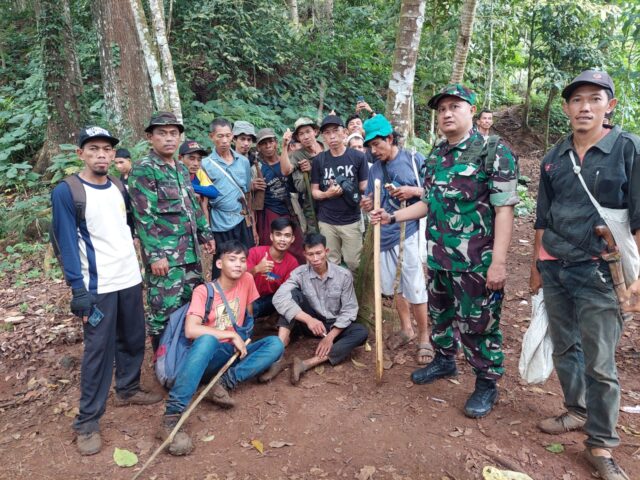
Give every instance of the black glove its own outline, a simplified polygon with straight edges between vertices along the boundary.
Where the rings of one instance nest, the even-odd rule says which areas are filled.
[[[70,303],[70,308],[72,313],[77,316],[81,318],[90,315],[91,309],[93,305],[92,296],[85,288],[76,288],[72,290],[72,299]]]

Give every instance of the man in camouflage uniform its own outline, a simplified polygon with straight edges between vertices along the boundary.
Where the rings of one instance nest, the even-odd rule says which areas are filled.
[[[207,253],[215,252],[215,243],[192,187],[188,170],[183,163],[175,161],[174,157],[184,128],[173,113],[161,112],[151,118],[149,126],[145,129],[151,148],[148,154],[135,163],[129,178],[129,192],[142,248],[143,259],[146,266],[147,302],[150,312],[147,322],[155,351],[170,314],[177,308],[191,299],[193,288],[203,280],[199,258],[199,241]]]
[[[433,149],[426,161],[425,189],[422,201],[391,215],[379,209],[372,213],[372,222],[393,223],[427,216],[429,312],[433,323],[431,341],[437,355],[430,364],[412,373],[412,381],[417,384],[425,384],[457,374],[455,359],[457,343],[461,343],[466,357],[477,377],[474,393],[467,400],[464,411],[467,416],[477,418],[487,415],[497,400],[496,382],[503,374],[502,336],[499,325],[504,286],[506,279],[506,255],[511,238],[513,223],[513,207],[519,200],[516,192],[518,169],[516,157],[498,137],[489,137],[486,141],[473,125],[476,94],[458,83],[445,87],[429,101],[428,105],[437,111],[438,125],[446,138]]]

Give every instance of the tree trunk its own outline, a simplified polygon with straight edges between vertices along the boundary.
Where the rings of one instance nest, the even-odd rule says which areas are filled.
[[[135,26],[139,41],[141,45],[144,58],[147,68],[151,85],[155,107],[159,111],[167,111],[171,109],[168,98],[164,88],[164,81],[160,65],[158,59],[159,57],[156,44],[154,39],[151,35],[143,6],[141,0],[130,0],[134,18]]]
[[[100,49],[100,62],[106,110],[110,121],[120,138],[134,141],[143,138],[143,132],[152,111],[152,102],[147,72],[141,50],[140,42],[136,32],[133,11],[129,2],[117,0],[92,1],[93,16]]]
[[[463,80],[466,63],[473,27],[474,20],[475,16],[476,0],[465,0],[460,12],[461,20],[461,24],[454,56],[451,83],[459,83]]]
[[[395,47],[392,71],[386,105],[386,115],[399,133],[405,137],[413,136],[413,126],[411,120],[411,110],[416,64],[424,18],[426,0],[403,0],[401,5],[400,20]]]
[[[543,117],[545,120],[545,151],[548,150],[549,144],[549,135],[550,123],[551,107],[554,100],[557,95],[558,91],[558,87],[552,86],[548,96],[547,101],[544,107],[543,113]]]
[[[329,33],[333,34],[333,8],[334,0],[313,0],[313,15],[316,22],[320,29]]]
[[[486,108],[491,109],[493,87],[494,73],[494,33],[493,10],[493,1],[491,1],[490,6],[490,20],[489,18],[490,25],[489,48],[489,65],[488,84],[486,96],[485,101]]]
[[[527,131],[530,129],[529,122],[529,118],[531,99],[531,92],[534,78],[533,71],[533,60],[535,36],[535,28],[536,12],[534,8],[531,16],[529,36],[528,60],[527,65],[527,85],[524,102],[522,122],[523,130]]]
[[[181,122],[182,116],[181,103],[174,71],[171,52],[168,43],[166,35],[164,16],[164,10],[162,0],[149,0],[149,5],[152,17],[152,21],[156,42],[161,58],[164,88],[169,101],[170,111],[173,112]]]
[[[299,19],[298,6],[298,0],[288,0],[288,5],[292,24],[296,29],[298,28],[300,23]]]
[[[51,157],[60,152],[59,144],[75,143],[77,133],[81,125],[82,116],[80,98],[82,91],[82,80],[72,31],[71,18],[68,0],[40,0],[37,25],[39,38],[41,44],[45,91],[47,98],[48,120],[44,145],[36,157],[34,170],[39,173],[44,173],[50,162]]]

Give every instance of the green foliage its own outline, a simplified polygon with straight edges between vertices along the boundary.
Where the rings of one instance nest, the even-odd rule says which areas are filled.
[[[10,238],[19,241],[42,239],[50,226],[51,208],[48,190],[44,189],[39,191],[31,191],[26,194],[22,194],[10,200],[4,197],[0,201],[0,208],[4,213],[0,218],[0,237],[5,238]]]

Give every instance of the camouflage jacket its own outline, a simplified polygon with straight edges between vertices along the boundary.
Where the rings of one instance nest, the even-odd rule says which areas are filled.
[[[205,242],[213,238],[193,190],[187,168],[181,162],[175,161],[175,168],[167,164],[152,151],[134,164],[128,180],[128,187],[139,237],[141,242],[145,263],[149,265],[166,257],[171,267],[197,262],[199,258],[198,240]]]
[[[474,128],[467,139],[454,146],[445,141],[435,146],[426,161],[425,192],[422,200],[428,204],[427,227],[428,268],[439,270],[462,272],[486,272],[491,262],[493,251],[495,207],[516,205],[518,201],[517,189],[518,167],[517,158],[501,140],[496,143],[495,155],[487,154],[487,144],[481,134]],[[494,157],[493,163],[487,166],[486,161],[490,155]]]

